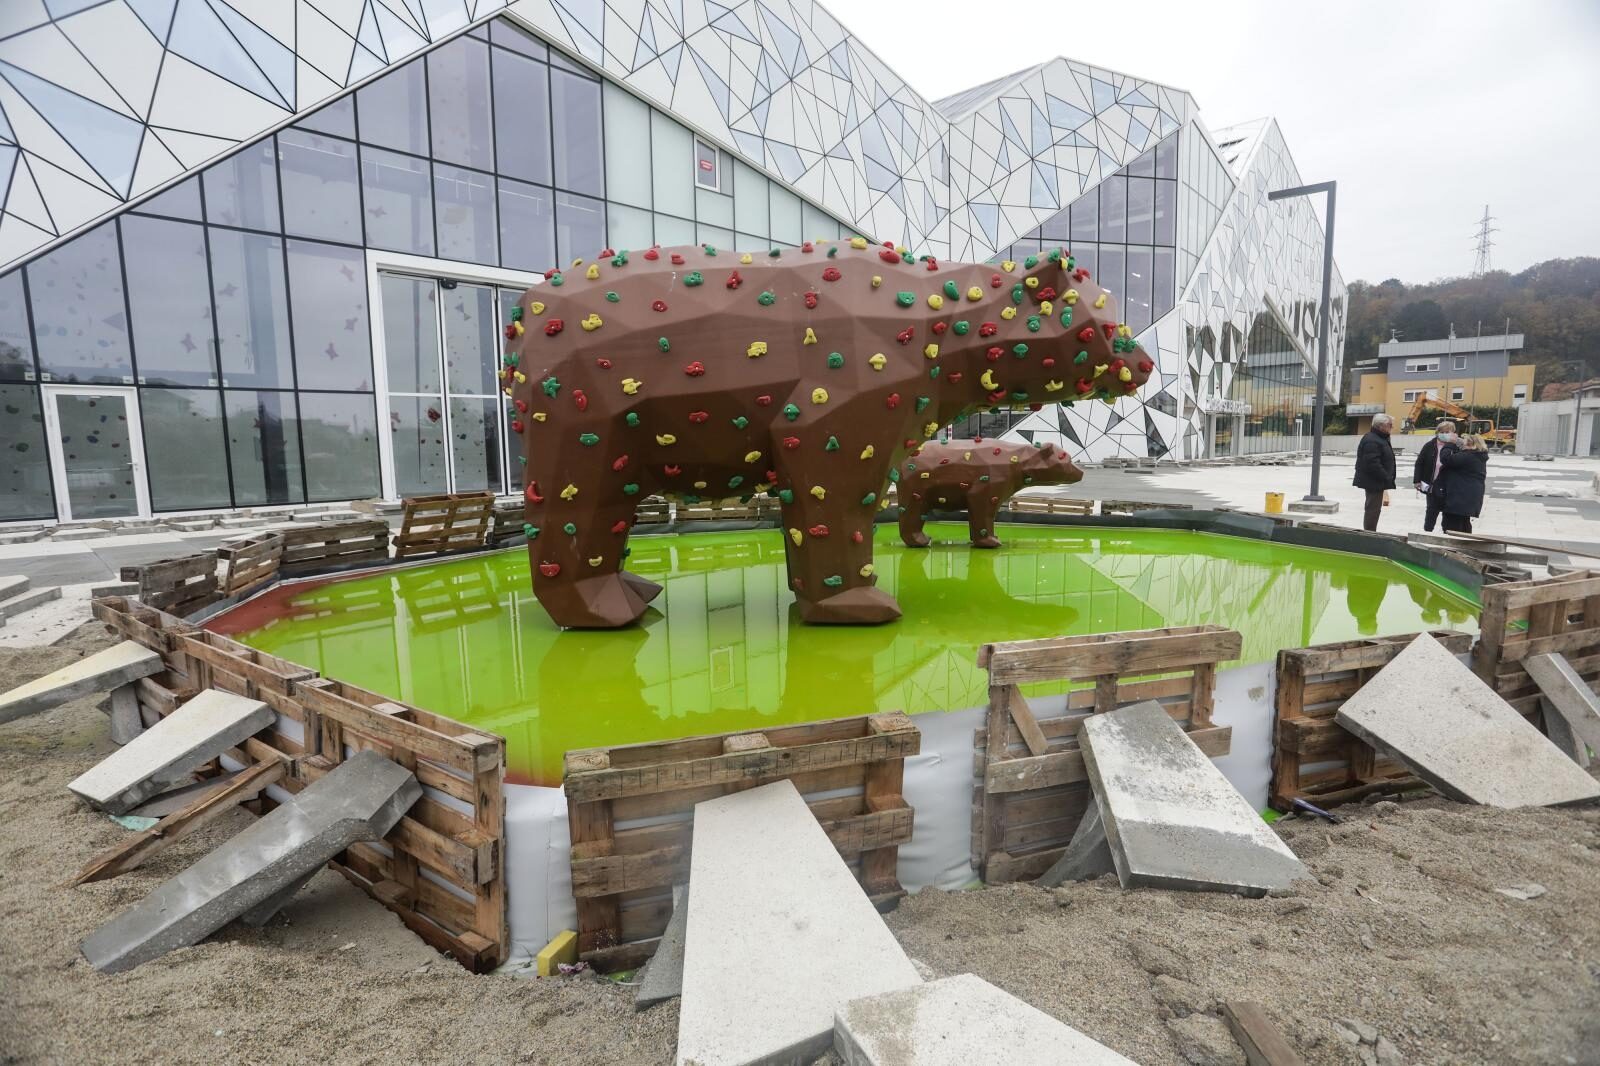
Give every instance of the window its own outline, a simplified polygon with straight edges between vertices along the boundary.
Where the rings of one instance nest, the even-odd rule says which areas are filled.
[[[279,228],[279,208],[276,159],[271,138],[236,154],[205,172],[203,178],[208,221],[225,225],[276,232]]]
[[[1436,357],[1425,359],[1407,359],[1405,368],[1407,373],[1438,373],[1440,366],[1440,360]]]
[[[220,393],[210,389],[141,388],[140,400],[151,508],[157,511],[187,510],[230,505],[230,494]]]
[[[0,385],[0,405],[8,416],[0,420],[0,520],[38,519],[53,516],[54,508],[38,389],[30,384]]]
[[[435,254],[434,209],[428,164],[425,160],[365,146],[360,150],[367,242],[370,247],[429,256]]]
[[[359,244],[362,238],[358,166],[355,145],[326,136],[287,129],[278,138],[285,229],[292,235]]]
[[[1453,369],[1458,370],[1465,370],[1467,367],[1467,357],[1463,355],[1453,357]]]
[[[364,252],[359,250],[301,241],[288,242],[288,261],[294,345],[300,389],[370,391],[372,379]],[[312,492],[316,499],[348,499],[354,496]],[[302,402],[302,423],[313,420]],[[311,431],[302,427],[308,441]]]
[[[28,282],[42,380],[90,383],[133,384],[133,373],[129,349],[117,228],[112,221],[61,246],[27,266]]]
[[[1513,407],[1527,401],[1528,386],[1525,384],[1516,384],[1513,388]]]
[[[140,384],[171,385],[216,385],[217,372],[213,356],[215,346],[212,328],[204,229],[197,225],[131,216],[122,220],[133,331]]]
[[[35,377],[35,371],[30,332],[24,297],[21,271],[15,271],[0,278],[0,381],[32,381]]]
[[[359,89],[356,95],[361,140],[369,144],[411,153],[426,154],[430,148],[427,124],[428,100],[424,60],[418,59]]]
[[[220,340],[222,382],[224,386],[254,386],[264,388],[292,388],[294,383],[290,360],[288,310],[282,238],[215,228],[209,232],[216,325]]]
[[[436,159],[489,171],[493,165],[493,131],[491,127],[489,49],[486,44],[467,38],[458,38],[427,55],[427,81],[433,155]]]
[[[1462,402],[1465,398],[1465,389],[1462,387],[1452,387],[1450,399],[1454,402]]]
[[[697,137],[694,142],[695,172],[695,182],[698,187],[714,191],[720,191],[720,174],[719,151],[716,147],[708,144]]]
[[[305,498],[300,464],[299,422],[293,393],[284,392],[228,390],[223,393],[228,437],[228,452],[233,478],[235,506],[299,503]]]

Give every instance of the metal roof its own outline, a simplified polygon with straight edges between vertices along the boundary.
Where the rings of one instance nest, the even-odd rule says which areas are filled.
[[[1524,335],[1520,333],[1510,334],[1488,335],[1480,337],[1470,335],[1419,341],[1390,341],[1379,345],[1377,355],[1385,359],[1400,356],[1410,357],[1478,351],[1510,351],[1520,349],[1524,346]]]

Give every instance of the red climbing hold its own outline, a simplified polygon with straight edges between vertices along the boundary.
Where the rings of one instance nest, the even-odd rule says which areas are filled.
[[[1117,328],[1115,324],[1110,322],[1106,322],[1102,324],[1102,329],[1107,340],[1113,339]]]
[[[1141,372],[1148,374],[1154,369],[1154,365],[1152,361],[1147,359],[1143,359],[1138,363],[1138,367]]]
[[[998,325],[993,322],[985,322],[980,325],[979,332],[979,336],[984,338],[993,336],[998,333]]]
[[[514,340],[516,333],[516,323],[508,323],[504,328],[504,335],[507,340]]]
[[[1055,360],[1051,357],[1047,357],[1042,360],[1041,365],[1046,368],[1052,368],[1055,364]]]
[[[643,253],[643,258],[648,261],[655,261],[659,259],[659,251],[654,246]]]
[[[585,393],[582,389],[574,389],[573,393],[573,397],[576,408],[581,412],[586,410],[588,405],[588,399]]]
[[[1038,302],[1055,299],[1057,293],[1053,287],[1046,286],[1038,289],[1034,290],[1034,299]]]
[[[928,256],[926,259],[926,271],[933,272],[939,270],[937,261],[934,257]]]
[[[668,306],[665,301],[659,299],[652,301],[651,306],[652,310],[658,312],[664,312],[668,310]]]
[[[527,500],[535,504],[544,502],[544,498],[539,492],[537,481],[530,481],[526,487],[525,494]]]
[[[603,370],[609,369],[612,367],[612,363],[610,359],[603,357],[598,357],[596,360],[597,367]]]
[[[1001,389],[993,392],[988,395],[988,400],[991,405],[998,405],[1002,403],[1006,396],[1005,390]]]
[[[623,519],[617,521],[612,527],[613,534],[621,534],[626,533],[629,527],[627,520]]]
[[[527,402],[521,398],[514,400],[514,407],[519,413],[526,414],[529,408]]]
[[[947,458],[943,458],[939,460],[939,465],[948,465],[950,460]]]
[[[616,255],[614,250],[610,248],[604,248],[598,254],[598,258],[610,258]]]
[[[770,484],[776,484],[778,479],[776,471],[770,469],[765,472],[765,479]]]
[[[891,264],[900,262],[900,256],[891,249],[887,248],[878,253],[881,260]]]
[[[829,528],[824,524],[820,524],[809,527],[808,532],[812,537],[821,538],[825,538],[829,536]]]
[[[842,275],[839,269],[829,265],[822,273],[822,279],[827,282],[834,282],[840,280]]]
[[[815,309],[818,304],[818,294],[814,291],[808,291],[803,294],[804,305],[807,309]]]
[[[860,530],[852,531],[851,538],[852,542],[858,544],[863,543],[864,537]]]
[[[948,375],[948,380],[952,383],[958,383],[962,380],[963,374],[959,372],[954,372]]]
[[[891,393],[886,398],[886,404],[887,408],[892,409],[896,408],[900,402],[900,397],[898,393]]]
[[[613,471],[622,471],[628,464],[629,460],[629,456],[625,454],[620,456],[613,462],[612,467]]]
[[[936,335],[942,335],[948,330],[949,326],[947,322],[941,320],[933,324],[931,328],[932,332]]]
[[[695,377],[703,375],[707,370],[701,361],[693,361],[685,366],[684,373],[688,376]]]
[[[663,473],[667,476],[671,477],[676,476],[681,472],[681,467],[673,464],[663,466]]]
[[[914,333],[914,327],[907,327],[896,334],[897,341],[902,345],[906,345],[912,340]]]
[[[726,287],[731,290],[738,289],[742,283],[743,280],[738,271],[734,270],[730,274],[726,281]]]
[[[993,449],[992,454],[998,456],[1002,454],[1002,449],[998,447]]]
[[[1003,280],[1001,275],[997,273],[991,275],[991,279],[990,282],[991,288],[999,288],[1003,285]]]
[[[518,419],[513,419],[511,425],[514,432],[518,434],[522,434],[525,428],[524,424]]]
[[[670,258],[671,265],[683,265],[685,261],[684,257],[679,253],[671,253]]]
[[[801,443],[799,437],[790,436],[784,438],[782,442],[784,448],[791,450],[798,449]]]
[[[1086,395],[1092,391],[1092,387],[1089,381],[1081,379],[1076,382],[1076,391],[1080,394]]]
[[[809,253],[814,251],[814,247],[812,241],[804,241],[801,247],[801,251],[805,253]]]
[[[1073,273],[1074,279],[1079,282],[1089,279],[1090,275],[1089,270],[1078,266]]]
[[[998,347],[989,347],[986,352],[986,359],[991,362],[998,361],[1002,354],[1002,349]]]
[[[703,410],[697,410],[692,412],[688,415],[688,419],[691,423],[700,424],[707,422],[710,416],[708,412]]]
[[[554,336],[562,332],[564,325],[563,320],[556,318],[552,318],[545,325],[544,331],[547,336]]]
[[[1085,343],[1092,341],[1095,335],[1093,327],[1085,325],[1078,333],[1078,339]]]
[[[756,397],[755,402],[759,406],[770,406],[772,402],[772,396],[763,394]]]
[[[548,562],[539,564],[539,573],[546,578],[554,578],[558,576],[561,570],[560,563]]]

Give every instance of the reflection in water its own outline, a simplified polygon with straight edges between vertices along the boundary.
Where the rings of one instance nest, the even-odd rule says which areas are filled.
[[[880,627],[820,627],[801,625],[786,587],[782,535],[776,530],[633,538],[630,568],[666,588],[638,626],[622,630],[561,632],[532,597],[523,550],[274,591],[213,624],[249,644],[356,684],[507,736],[512,771],[524,780],[557,781],[563,751],[895,709],[917,712],[982,704],[986,681],[974,662],[982,642],[1208,623],[1230,626],[1243,633],[1243,662],[1266,661],[1282,648],[1439,626],[1472,629],[1473,605],[1417,573],[1387,561],[1183,531],[1013,526],[999,552],[971,551],[959,526],[930,524],[931,549],[906,550],[885,526],[876,543],[879,579],[905,609],[901,621]]]

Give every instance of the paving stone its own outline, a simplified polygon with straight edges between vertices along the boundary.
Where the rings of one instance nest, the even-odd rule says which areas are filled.
[[[125,745],[144,732],[144,726],[138,700],[136,683],[128,683],[113,689],[109,698],[109,710],[112,740],[119,745]]]
[[[175,519],[168,521],[168,525],[174,530],[182,532],[195,532],[213,529],[216,525],[216,521],[211,519],[203,519],[181,520]]]
[[[0,724],[53,708],[95,692],[106,691],[161,671],[165,667],[159,655],[134,641],[125,641],[0,695]]]
[[[17,575],[0,576],[0,600],[10,599],[29,590],[31,586],[30,577]]]
[[[101,972],[122,972],[179,947],[199,942],[234,919],[297,886],[352,843],[381,839],[422,794],[414,774],[371,750],[360,752],[155,890],[147,898],[94,931],[81,945],[85,958]]]
[[[685,954],[676,1061],[679,1066],[738,1066],[812,1061],[830,1046],[835,1013],[851,1000],[920,983],[919,975],[790,781],[785,780],[700,803],[695,807]]]
[[[1506,808],[1567,803],[1600,797],[1600,785],[1432,637],[1422,633],[1343,705],[1335,717],[1338,724],[1379,749],[1393,754],[1418,776],[1445,795],[1458,801]]]
[[[1522,663],[1542,692],[1546,733],[1552,741],[1581,767],[1589,766],[1589,748],[1600,753],[1600,698],[1571,666],[1563,655],[1556,653],[1530,657]]]
[[[640,1010],[679,996],[682,988],[685,935],[687,920],[687,886],[674,886],[674,909],[668,924],[658,943],[656,950],[640,975],[635,997],[635,1009]]]
[[[273,723],[274,713],[265,703],[215,689],[204,690],[70,783],[68,789],[93,806],[113,814],[126,813],[148,799],[189,780],[193,770]]]
[[[64,526],[56,529],[51,535],[51,540],[57,542],[70,542],[105,538],[113,535],[112,531],[96,527],[86,527]]]
[[[113,582],[115,583],[98,584],[90,588],[90,596],[94,598],[109,596],[137,596],[139,592],[139,584],[135,582]]]
[[[1302,864],[1237,790],[1157,702],[1147,701],[1084,719],[1078,740],[1122,887],[1146,886],[1183,889],[1230,891],[1257,897],[1308,875]]]
[[[0,601],[0,619],[9,621],[28,611],[60,598],[61,590],[58,585],[39,588],[31,588],[19,594]]]
[[[1333,514],[1339,512],[1339,503],[1335,500],[1312,501],[1300,499],[1288,502],[1287,507],[1291,511],[1320,514]]]
[[[846,1066],[970,1066],[977,1063],[1004,1063],[1008,1066],[1136,1066],[1133,1061],[973,974],[963,974],[851,1001],[836,1013],[833,1048]]]
[[[1098,805],[1091,802],[1081,819],[1065,852],[1059,860],[1036,881],[1040,887],[1055,888],[1069,881],[1089,880],[1116,871]]]
[[[254,528],[264,526],[270,520],[265,516],[239,516],[223,518],[216,524],[221,528],[229,529]]]

